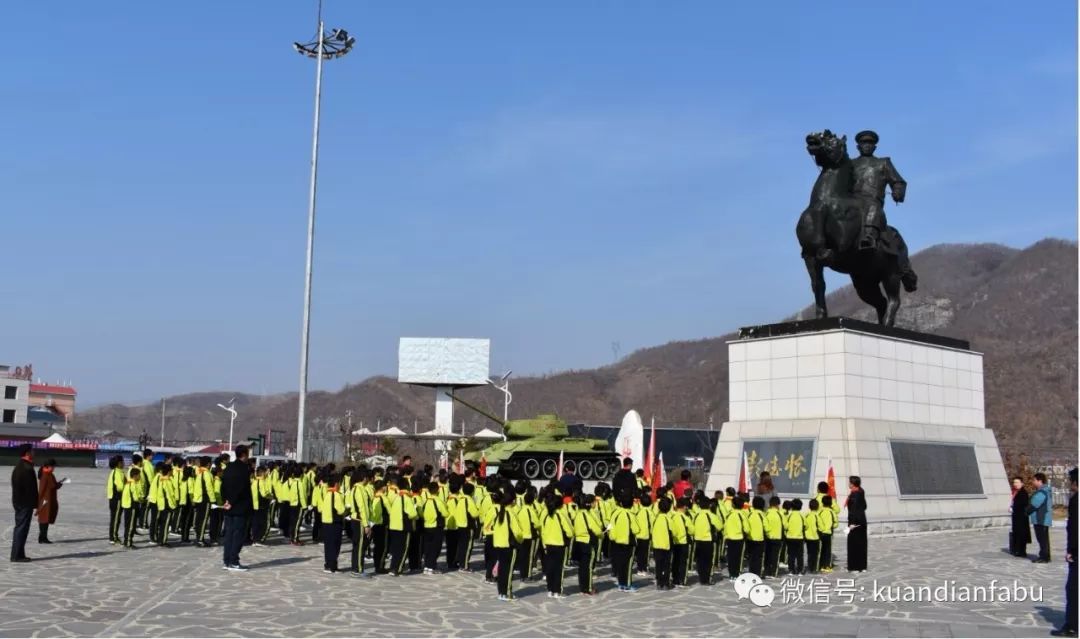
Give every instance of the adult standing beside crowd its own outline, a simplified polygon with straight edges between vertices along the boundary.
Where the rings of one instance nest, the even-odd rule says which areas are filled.
[[[1010,510],[1012,523],[1009,540],[1011,554],[1018,557],[1027,557],[1027,546],[1031,541],[1031,533],[1027,509],[1029,502],[1029,496],[1024,486],[1023,478],[1017,476],[1012,479],[1012,500]]]
[[[1032,561],[1036,563],[1050,563],[1050,550],[1049,529],[1052,523],[1052,499],[1051,490],[1044,473],[1039,472],[1034,474],[1035,491],[1031,496],[1027,511],[1030,515],[1031,522],[1033,526],[1036,540],[1039,546],[1039,553],[1037,558]]]
[[[1077,515],[1078,469],[1075,467],[1069,471],[1069,477],[1071,494],[1068,505],[1068,518],[1066,526],[1066,556],[1067,570],[1066,593],[1065,620],[1061,627],[1051,632],[1051,636],[1060,636],[1073,637],[1077,636],[1078,626],[1078,618],[1077,603],[1078,587],[1076,570],[1077,550]]]
[[[62,485],[55,479],[54,472],[56,465],[55,459],[48,459],[41,468],[39,472],[38,499],[37,510],[38,514],[39,532],[38,543],[47,544],[53,543],[48,539],[48,530],[50,525],[55,524],[57,518],[59,506],[58,501],[58,490]]]
[[[848,510],[848,524],[850,528],[847,538],[847,570],[853,572],[864,572],[867,568],[867,525],[866,514],[867,504],[865,496],[861,488],[861,477],[852,475],[849,479],[850,493],[846,501],[845,505]]]
[[[224,538],[223,542],[224,568],[235,571],[245,571],[248,569],[240,564],[239,556],[247,534],[247,521],[253,510],[251,486],[251,469],[247,461],[249,453],[247,445],[238,445],[235,449],[235,460],[227,464],[222,475],[221,486],[222,508],[224,512]]]
[[[12,500],[15,516],[15,527],[13,532],[10,562],[29,562],[30,558],[25,555],[25,544],[28,536],[32,515],[38,504],[38,488],[33,465],[33,449],[31,444],[21,444],[17,452],[20,458],[16,464],[11,475],[12,495]]]

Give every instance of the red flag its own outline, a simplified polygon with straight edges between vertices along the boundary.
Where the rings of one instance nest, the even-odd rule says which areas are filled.
[[[644,467],[647,481],[652,486],[653,481],[655,458],[655,418],[652,418],[650,439]],[[653,497],[655,500],[655,489],[654,491]]]
[[[828,493],[835,503],[836,499],[837,499],[835,485],[835,474],[831,458],[828,459],[828,465],[826,481],[828,485]]]
[[[478,473],[480,478],[486,478],[486,468],[487,470],[486,454],[482,453],[481,459],[480,461]]]
[[[556,479],[561,479],[563,473],[564,459],[563,452],[564,451],[560,450],[558,461],[558,465],[556,475]]]
[[[654,466],[650,468],[651,476],[650,475],[651,495],[652,499],[655,500],[662,485],[662,479],[664,475],[662,457],[662,451],[657,461],[656,461]]]
[[[742,464],[739,477],[737,492],[740,493],[748,493],[749,491],[748,466],[746,453],[744,450]]]

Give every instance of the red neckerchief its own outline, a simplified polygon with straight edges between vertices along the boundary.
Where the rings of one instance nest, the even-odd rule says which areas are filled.
[[[53,471],[53,469],[48,467],[44,467],[41,469],[43,473],[50,473],[50,475]]]
[[[32,456],[28,455],[25,455],[21,457],[22,460],[27,461],[27,462],[32,464],[33,463]]]

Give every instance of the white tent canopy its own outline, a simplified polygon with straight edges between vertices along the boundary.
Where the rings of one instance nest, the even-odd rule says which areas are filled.
[[[501,440],[503,439],[503,435],[490,429],[486,428],[471,436],[473,439]]]
[[[376,434],[368,428],[364,427],[359,429],[352,432],[353,435],[361,436],[366,435],[371,435]]]
[[[433,429],[433,430],[422,432],[411,436],[413,437],[427,439],[448,440],[459,439],[463,437],[462,435],[455,433],[451,433],[439,432]]]
[[[375,432],[372,434],[376,436],[387,437],[407,437],[408,435],[401,429],[397,427],[391,427],[386,429]]]
[[[70,443],[70,441],[58,433],[54,433],[42,441],[44,443]]]

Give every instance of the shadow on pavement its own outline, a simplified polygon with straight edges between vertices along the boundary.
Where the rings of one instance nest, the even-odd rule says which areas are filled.
[[[65,554],[33,558],[31,563],[36,563],[46,561],[65,559],[70,559],[81,558],[79,559],[100,557],[114,554],[114,551],[89,551],[85,552],[73,553]]]
[[[266,568],[277,566],[281,566],[300,563],[304,563],[312,560],[314,557],[305,557],[303,558],[296,557],[292,558],[284,558],[260,562],[258,563],[247,564],[247,567],[251,569]]]
[[[1035,609],[1038,614],[1044,619],[1052,624],[1056,628],[1061,626],[1064,622],[1064,611],[1052,608],[1048,606],[1036,606]]]

